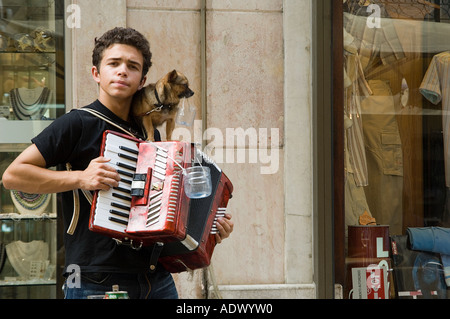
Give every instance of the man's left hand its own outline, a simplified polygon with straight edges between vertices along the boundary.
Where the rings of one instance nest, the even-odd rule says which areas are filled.
[[[223,239],[224,239],[230,236],[230,235],[233,230],[234,224],[232,220],[231,219],[232,216],[229,214],[225,214],[225,216],[218,219],[217,224],[217,228],[219,232],[220,233],[216,233],[216,241],[217,243],[221,243]]]

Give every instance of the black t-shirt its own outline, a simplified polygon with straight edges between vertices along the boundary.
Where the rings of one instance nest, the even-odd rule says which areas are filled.
[[[88,227],[90,214],[90,204],[80,191],[80,214],[77,226],[73,235],[68,235],[66,231],[72,219],[74,202],[73,197],[73,191],[61,193],[64,228],[64,241],[66,254],[65,263],[66,267],[73,264],[78,265],[82,272],[143,272],[149,269],[151,247],[145,247],[140,250],[133,250],[129,246],[119,245],[110,237],[90,231]],[[56,167],[70,163],[73,170],[84,170],[89,164],[91,160],[99,156],[103,133],[106,129],[123,133],[118,128],[99,118],[85,111],[74,110],[57,119],[32,140],[44,158],[48,167]],[[145,130],[136,122],[130,123],[123,121],[97,100],[87,107],[98,111],[117,124],[138,133],[138,137],[145,138]],[[159,132],[155,130],[155,141],[160,139]]]

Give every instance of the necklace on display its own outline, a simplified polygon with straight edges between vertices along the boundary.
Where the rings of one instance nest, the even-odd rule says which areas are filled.
[[[34,240],[30,242],[25,242],[18,240],[10,243],[5,246],[8,259],[14,269],[19,275],[23,279],[28,279],[32,276],[33,272],[33,264],[40,262],[42,263],[48,260],[49,252],[49,248],[48,244],[41,240]]]
[[[39,88],[41,87],[33,89],[21,88],[16,88],[10,91],[10,97],[11,103],[14,113],[18,119],[25,120],[33,120],[40,119],[47,110],[47,105],[49,101],[51,91],[47,87]]]

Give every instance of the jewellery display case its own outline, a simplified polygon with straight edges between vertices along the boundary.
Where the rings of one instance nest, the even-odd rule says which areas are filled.
[[[31,139],[38,134],[55,119],[65,113],[64,94],[64,1],[46,0],[1,0],[0,6],[0,177],[14,159],[31,143]],[[43,299],[56,297],[57,203],[56,194],[31,194],[5,189],[0,178],[0,299],[15,298],[21,299],[36,298]]]

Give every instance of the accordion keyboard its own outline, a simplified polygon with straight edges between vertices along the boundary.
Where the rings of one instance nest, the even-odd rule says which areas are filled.
[[[115,168],[121,177],[118,187],[114,187],[107,191],[102,190],[98,192],[97,205],[97,212],[94,221],[94,225],[122,232],[124,231],[128,223],[130,207],[131,207],[131,185],[136,167],[139,150],[138,146],[135,141],[123,139],[112,134],[108,134],[103,156],[110,159],[109,165]]]

